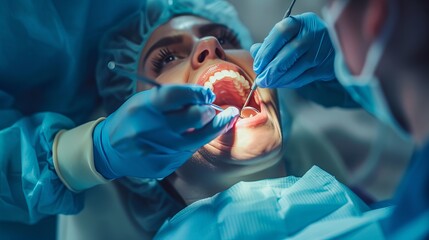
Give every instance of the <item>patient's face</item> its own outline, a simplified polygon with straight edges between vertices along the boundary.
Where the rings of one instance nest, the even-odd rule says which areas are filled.
[[[214,24],[207,20],[193,16],[180,16],[174,18],[157,29],[151,36],[141,55],[139,72],[143,75],[151,78],[162,84],[196,84],[206,86],[212,89],[216,95],[215,104],[225,107],[234,106],[240,109],[244,103],[256,74],[252,70],[253,60],[248,51],[242,49],[234,32],[222,25]],[[216,173],[217,178],[221,174],[251,174],[262,170],[273,165],[278,161],[281,148],[281,132],[279,123],[275,92],[267,89],[258,89],[248,104],[261,112],[255,116],[239,119],[233,129],[209,143],[195,153],[190,161],[176,171],[177,175],[189,180],[194,179],[209,179],[210,173]],[[143,91],[150,87],[138,82],[138,90]]]

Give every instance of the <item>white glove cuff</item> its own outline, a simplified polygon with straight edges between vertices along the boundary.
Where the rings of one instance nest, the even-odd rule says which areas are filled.
[[[100,119],[79,126],[70,130],[63,130],[57,133],[54,140],[53,147],[53,162],[57,174],[66,187],[75,192],[78,192],[109,181],[96,171],[94,163],[93,152],[93,130],[98,123],[104,120],[104,118],[98,118]]]

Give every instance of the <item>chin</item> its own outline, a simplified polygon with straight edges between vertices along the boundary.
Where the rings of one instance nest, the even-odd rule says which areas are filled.
[[[183,167],[184,171],[189,170],[207,172],[221,172],[225,174],[238,171],[246,171],[247,173],[256,172],[275,164],[281,157],[282,140],[281,129],[279,121],[279,112],[277,108],[277,97],[276,92],[268,89],[257,89],[250,100],[248,105],[260,112],[256,114],[248,114],[239,118],[235,125],[231,130],[215,139],[197,151],[193,156]],[[241,109],[249,93],[255,74],[251,68],[240,67],[234,64],[224,61],[210,65],[199,77],[197,83],[211,88],[216,95],[216,99],[214,103],[225,108],[229,106],[233,106]]]

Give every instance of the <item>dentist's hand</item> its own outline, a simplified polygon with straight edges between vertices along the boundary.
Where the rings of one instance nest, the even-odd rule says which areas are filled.
[[[330,39],[329,34],[324,22],[315,13],[305,13],[305,14],[289,17],[276,24],[262,44],[256,44],[252,46],[251,51],[254,60],[254,70],[258,74],[256,82],[259,87],[268,88],[299,88],[312,82],[317,81],[327,81],[335,79],[334,68],[334,49]]]
[[[94,159],[97,171],[107,178],[116,178],[124,176],[147,178],[162,178],[167,176],[188,160],[196,150],[209,142],[222,133],[230,129],[239,113],[237,108],[229,108],[217,115],[214,109],[207,105],[214,101],[216,95],[210,90],[201,86],[185,85],[167,85],[135,94],[116,111],[97,125],[93,133],[94,147]]]

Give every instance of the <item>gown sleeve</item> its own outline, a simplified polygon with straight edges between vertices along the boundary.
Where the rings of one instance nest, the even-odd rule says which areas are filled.
[[[24,116],[18,111],[7,106],[10,99],[6,93],[0,91],[0,144],[1,148],[0,157],[0,221],[14,221],[28,223],[34,223],[46,216],[60,213],[69,214],[76,213],[83,208],[83,195],[69,190],[62,182],[56,173],[53,163],[52,147],[56,133],[60,130],[74,127],[74,123],[66,117],[59,114],[48,112],[37,113],[30,116]]]
[[[119,21],[140,8],[144,0],[131,0],[127,1],[115,0],[69,1],[49,0],[38,2],[20,0],[0,1],[0,223],[5,222],[34,223],[47,216],[58,214],[75,214],[83,208],[83,193],[78,192],[102,181],[93,171],[91,160],[92,143],[85,150],[80,148],[91,140],[91,129],[96,122],[84,127],[80,127],[90,120],[89,116],[97,104],[97,94],[94,75],[98,52],[98,43],[102,35]],[[86,139],[78,134],[85,133]],[[85,154],[86,158],[79,158]]]

